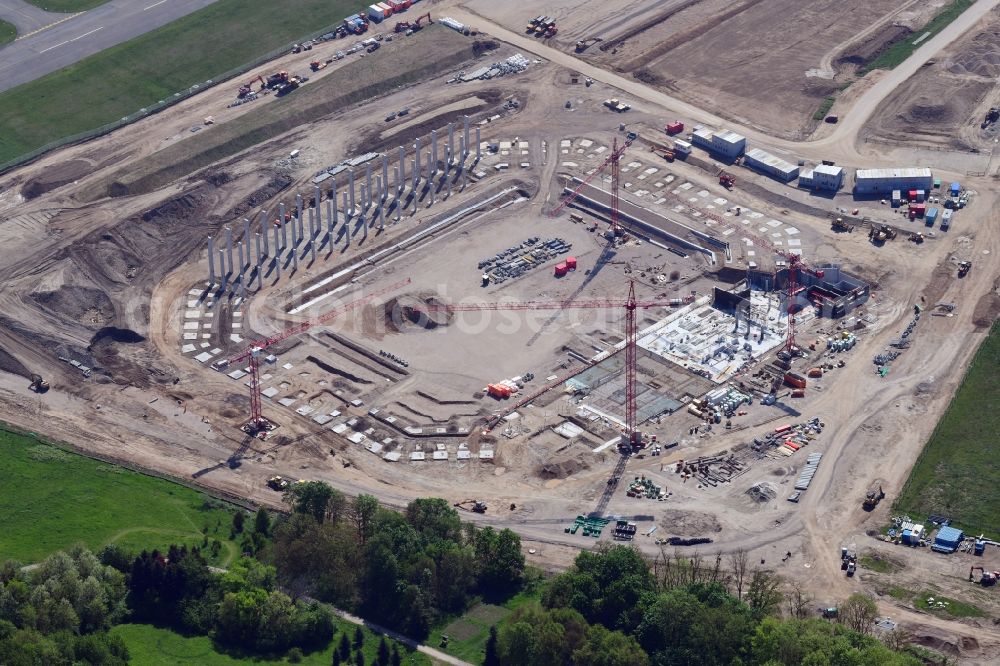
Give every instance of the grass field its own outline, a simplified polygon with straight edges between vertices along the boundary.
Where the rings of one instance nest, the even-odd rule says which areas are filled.
[[[25,563],[38,561],[56,551],[81,541],[95,551],[112,542],[137,550],[157,548],[164,549],[172,543],[202,546],[206,528],[209,542],[218,539],[223,547],[213,563],[225,566],[238,552],[238,544],[228,540],[234,508],[188,487],[87,458],[41,442],[31,437],[0,430],[0,451],[3,455],[5,483],[0,486],[0,512],[4,531],[0,540],[0,560],[15,559]]]
[[[135,666],[232,666],[256,664],[288,663],[285,659],[263,660],[258,657],[247,657],[233,656],[217,651],[209,638],[204,636],[186,637],[170,630],[139,624],[127,624],[114,627],[110,632],[122,636],[128,646],[131,664]],[[353,641],[355,625],[338,620],[336,634],[333,641],[324,649],[305,655],[300,663],[309,666],[328,666],[332,660],[332,653],[343,632],[347,630],[349,638]],[[366,664],[374,664],[380,638],[367,629],[363,629],[365,637],[363,649]],[[402,663],[407,666],[423,666],[431,664],[430,659],[421,653],[408,651],[399,644]],[[352,649],[352,657],[349,663],[354,663]]]
[[[54,12],[72,13],[84,11],[106,3],[109,0],[24,0],[30,4],[39,7],[47,11]]]
[[[14,41],[17,36],[17,31],[14,25],[6,21],[0,20],[0,46]]]
[[[918,459],[894,506],[897,511],[916,517],[938,514],[952,518],[954,525],[974,534],[984,532],[992,539],[1000,536],[1000,466],[994,463],[1000,455],[1000,376],[996,371],[1000,364],[1000,322],[997,322],[974,358],[962,384]]]
[[[473,607],[461,616],[452,620],[443,626],[436,627],[428,638],[426,644],[441,650],[455,657],[474,664],[482,663],[490,627],[495,624],[500,625],[515,610],[523,604],[540,600],[540,590],[536,588],[516,595],[501,605],[481,603]],[[446,647],[442,645],[442,635],[446,635],[450,638]]]
[[[236,67],[306,35],[330,26],[364,5],[357,0],[220,0],[212,5],[123,44],[111,48],[58,71],[0,94],[0,165],[58,139],[100,127]]]
[[[865,72],[877,69],[892,69],[902,63],[921,45],[941,31],[967,9],[973,5],[975,0],[955,0],[945,7],[924,27],[894,43],[885,50],[865,68]],[[926,33],[931,33],[917,44],[913,43]]]
[[[916,608],[937,614],[948,615],[952,617],[984,617],[987,615],[981,609],[974,605],[940,596],[932,592],[924,592],[913,602]]]
[[[826,96],[813,116],[813,120],[822,120],[825,118],[835,102],[835,98],[831,96]]]

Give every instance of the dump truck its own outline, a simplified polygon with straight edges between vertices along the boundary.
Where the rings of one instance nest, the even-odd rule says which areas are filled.
[[[287,489],[289,485],[288,480],[280,476],[274,476],[269,478],[267,482],[268,487],[273,490],[281,492]]]
[[[867,511],[873,510],[885,496],[883,489],[881,484],[874,484],[867,493],[862,507]]]

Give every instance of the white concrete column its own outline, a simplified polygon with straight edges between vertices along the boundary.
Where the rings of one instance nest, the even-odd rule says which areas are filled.
[[[208,236],[207,240],[208,252],[209,274],[209,280],[210,284],[214,284],[216,275],[215,266],[214,245],[213,236]]]
[[[431,160],[433,161],[435,170],[436,170],[437,156],[438,158],[437,147],[437,131],[432,129],[431,134],[432,149],[431,152]]]
[[[395,183],[393,204],[398,208],[400,194],[401,192],[400,170],[400,166],[394,166],[394,181]]]
[[[448,140],[447,151],[449,162],[453,154],[454,156],[454,123],[449,122],[447,127],[448,129]]]
[[[281,245],[280,249],[283,250],[288,247],[288,241],[287,230],[285,222],[285,206],[283,202],[279,203],[278,212],[278,221],[281,233]]]
[[[281,253],[279,242],[279,230],[277,226],[272,227],[273,233],[273,245],[274,251],[273,253],[276,265],[280,261],[280,257]]]
[[[414,165],[412,169],[413,173],[413,188],[416,189],[419,183],[421,169],[421,165],[420,161],[421,157],[421,144],[419,136],[415,142],[415,152]]]
[[[303,235],[303,223],[304,219],[303,214],[303,200],[302,195],[296,194],[296,209],[297,231],[295,243],[301,242]]]
[[[388,158],[387,153],[382,155],[382,177],[383,187],[382,192],[383,198],[388,188]]]
[[[233,239],[231,227],[226,227],[226,238],[228,262],[226,272],[228,274],[232,274],[234,271]]]
[[[348,170],[349,180],[348,190],[350,205],[349,209],[345,208],[345,215],[354,216],[356,212],[355,204],[354,183],[355,178],[353,169]]]
[[[261,235],[258,231],[256,234],[255,232],[256,253],[257,257],[256,261],[256,265],[258,268],[258,272],[263,262],[262,242]]]
[[[372,186],[372,164],[370,160],[366,165],[366,183],[367,199],[363,206],[366,211],[371,204],[371,196],[373,191]]]
[[[266,211],[261,211],[259,214],[260,233],[263,238],[263,248],[265,255],[270,253],[268,238],[268,230],[267,225],[268,223]]]
[[[470,137],[469,133],[470,129],[470,117],[467,115],[463,115],[463,134],[464,144],[463,144],[466,148],[462,150],[463,158],[468,156],[467,150],[468,145],[469,147],[469,141]]]
[[[244,243],[242,240],[237,242],[239,263],[238,266],[238,271],[242,277],[246,263],[244,255]]]
[[[477,125],[476,130],[476,162],[478,163],[481,158],[481,146],[480,129]]]
[[[406,179],[405,170],[405,150],[403,146],[398,146],[398,160],[399,176],[396,182],[400,183],[401,181]]]
[[[251,239],[250,230],[250,222],[249,218],[244,218],[244,231],[242,239],[245,244],[249,247],[250,237]],[[248,264],[249,262],[249,256],[248,258]]]
[[[225,250],[219,247],[218,253],[220,269],[220,288],[224,291],[226,287],[228,274],[225,269],[226,262],[225,259]]]

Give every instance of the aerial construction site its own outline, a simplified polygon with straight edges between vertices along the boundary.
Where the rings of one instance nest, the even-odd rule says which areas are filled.
[[[350,494],[370,492],[391,506],[433,495],[469,509],[469,519],[518,531],[541,567],[558,568],[600,540],[626,539],[652,556],[666,548],[709,554],[742,550],[813,592],[819,603],[863,588],[883,595],[886,582],[855,567],[858,552],[905,563],[906,580],[932,580],[951,598],[970,593],[965,568],[1000,569],[1000,548],[942,556],[883,540],[893,501],[1000,310],[997,288],[996,168],[991,162],[997,89],[984,41],[1000,23],[995,3],[977,3],[895,69],[870,72],[815,116],[817,106],[924,9],[914,3],[846,2],[866,31],[823,27],[816,4],[675,2],[639,12],[637,3],[557,0],[544,7],[473,1],[417,3],[398,17],[345,21],[346,28],[105,136],[57,150],[0,176],[0,418],[89,452],[176,477],[227,495],[277,507],[283,482],[321,479]],[[985,619],[954,622],[884,597],[881,612],[933,645],[985,664],[1000,644],[997,628]],[[954,110],[914,106],[917,68],[931,59]],[[977,603],[996,617],[1000,596],[976,588]],[[792,24],[811,25],[806,45],[792,45]],[[937,114],[916,132],[905,118]],[[719,45],[736,41],[747,47],[719,54]]]

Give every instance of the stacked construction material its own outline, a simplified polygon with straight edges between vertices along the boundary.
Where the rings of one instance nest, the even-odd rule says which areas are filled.
[[[817,452],[809,455],[806,464],[801,473],[799,478],[796,483],[795,490],[806,490],[809,486],[817,470],[823,454]]]

